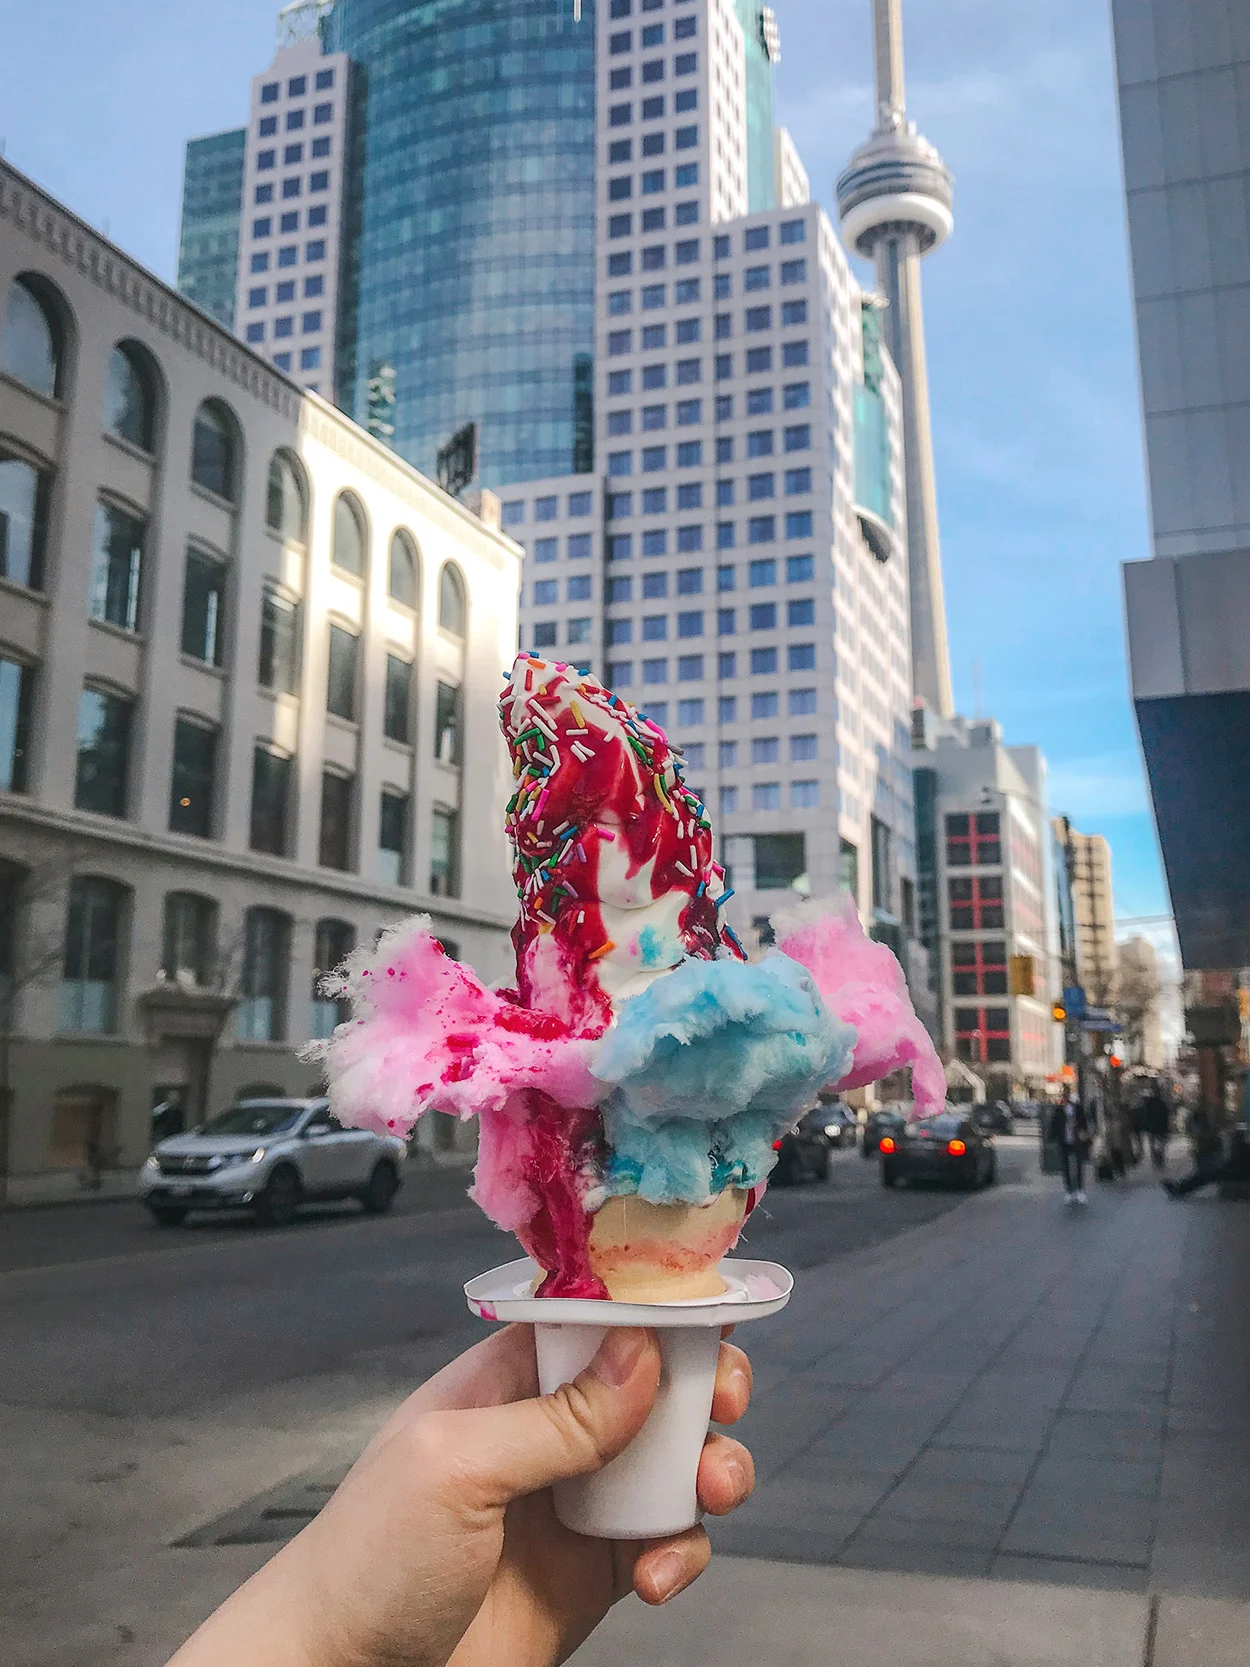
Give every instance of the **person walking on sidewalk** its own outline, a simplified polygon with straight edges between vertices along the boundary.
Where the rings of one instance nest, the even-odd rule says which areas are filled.
[[[1084,1188],[1084,1169],[1092,1142],[1092,1133],[1088,1116],[1083,1105],[1067,1089],[1062,1100],[1051,1112],[1048,1139],[1059,1148],[1063,1169],[1066,1205],[1085,1205],[1088,1201]]]
[[[1136,1108],[1136,1120],[1141,1132],[1148,1140],[1152,1165],[1157,1171],[1165,1167],[1167,1146],[1171,1131],[1171,1111],[1156,1082]]]

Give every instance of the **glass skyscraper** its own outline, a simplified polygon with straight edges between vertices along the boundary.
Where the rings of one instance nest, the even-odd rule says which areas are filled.
[[[394,448],[431,475],[438,447],[464,422],[479,423],[480,482],[492,486],[591,468],[590,368],[594,341],[595,0],[584,0],[579,22],[567,0],[339,0],[330,22],[326,50],[347,52],[355,67],[354,111],[342,302],[339,315],[338,402],[362,423],[367,417],[369,379],[388,366],[395,371]]]
[[[236,129],[189,141],[186,150],[177,286],[180,292],[228,328],[234,327],[238,253],[246,137],[246,129]]]

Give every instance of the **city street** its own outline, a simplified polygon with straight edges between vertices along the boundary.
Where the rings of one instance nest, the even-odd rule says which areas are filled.
[[[835,1634],[847,1667],[1093,1662],[1112,1667],[1222,1667],[1220,1626],[1243,1630],[1250,1589],[1250,1350],[1242,1321],[1250,1285],[1250,1210],[1212,1198],[1174,1206],[1140,1173],[1122,1190],[1098,1189],[1087,1212],[1063,1212],[1056,1182],[1037,1173],[1033,1136],[1000,1140],[1001,1186],[979,1195],[882,1190],[873,1164],[839,1153],[830,1182],[771,1194],[751,1225],[750,1250],[788,1263],[799,1277],[791,1308],[750,1335],[758,1392],[744,1432],[758,1462],[758,1493],[736,1520],[712,1526],[720,1558],[697,1590],[658,1614],[629,1601],[577,1659],[588,1667],[826,1661]],[[511,1255],[511,1244],[461,1199],[464,1174],[415,1175],[388,1220],[329,1208],[280,1233],[224,1221],[166,1234],[120,1202],[14,1213],[0,1221],[0,1415],[6,1462],[0,1497],[6,1667],[158,1663],[195,1621],[315,1510],[360,1445],[401,1395],[480,1333],[459,1292],[465,1278]],[[1183,1638],[1200,1623],[1206,1641],[1191,1655]]]

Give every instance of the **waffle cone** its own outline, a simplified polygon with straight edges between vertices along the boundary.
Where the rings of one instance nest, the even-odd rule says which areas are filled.
[[[716,1265],[738,1239],[746,1209],[747,1192],[730,1188],[705,1205],[655,1204],[633,1195],[610,1197],[594,1217],[589,1240],[590,1263],[613,1300],[646,1303],[686,1301],[722,1295],[726,1287]]]

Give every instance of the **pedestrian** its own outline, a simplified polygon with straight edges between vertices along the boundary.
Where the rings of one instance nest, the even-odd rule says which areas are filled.
[[[1188,1127],[1194,1161],[1193,1172],[1178,1181],[1164,1180],[1161,1184],[1172,1198],[1182,1198],[1209,1185],[1220,1183],[1233,1183],[1239,1188],[1250,1187],[1250,1132],[1243,1123],[1231,1129],[1228,1149],[1207,1113],[1200,1109],[1190,1115]]]
[[[1048,1139],[1058,1147],[1062,1162],[1066,1205],[1085,1205],[1088,1201],[1084,1188],[1084,1169],[1092,1142],[1090,1121],[1083,1105],[1074,1099],[1070,1090],[1065,1090],[1063,1100],[1052,1110],[1048,1131]]]
[[[170,1667],[287,1667],[297,1664],[472,1663],[479,1667],[554,1667],[574,1653],[616,1602],[633,1590],[647,1604],[662,1604],[690,1584],[708,1563],[711,1548],[702,1526],[646,1543],[590,1539],[563,1527],[554,1514],[551,1483],[599,1470],[639,1432],[654,1403],[661,1374],[655,1333],[623,1328],[609,1330],[596,1358],[573,1384],[539,1397],[532,1329],[513,1325],[500,1330],[436,1375],[404,1403],[369,1446],[320,1514],[221,1606],[175,1655]],[[718,1432],[708,1436],[697,1476],[701,1508],[723,1516],[747,1499],[753,1484],[753,1464],[745,1447]],[[751,1388],[750,1363],[734,1345],[722,1342],[711,1412],[717,1423],[734,1423],[746,1410]]]
[[[1157,1171],[1165,1167],[1167,1146],[1171,1131],[1171,1111],[1156,1082],[1136,1107],[1136,1121],[1149,1146],[1152,1165]]]

